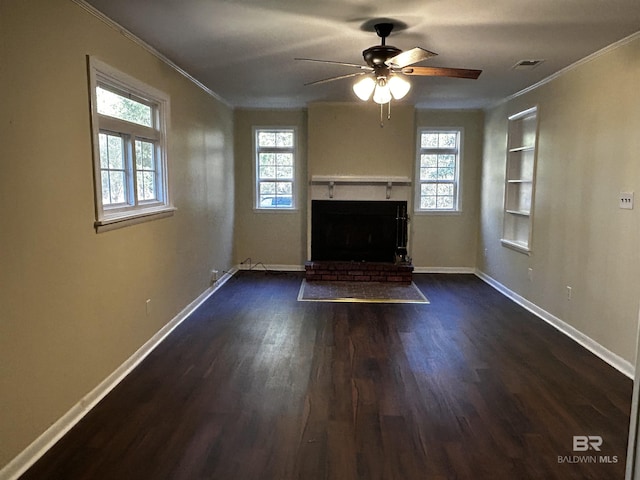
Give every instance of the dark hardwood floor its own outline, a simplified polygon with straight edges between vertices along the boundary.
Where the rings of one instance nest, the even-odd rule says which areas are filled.
[[[388,479],[414,480],[623,479],[632,386],[633,382],[472,275],[415,275],[415,282],[431,301],[431,305],[315,303],[295,301],[303,274],[270,275],[244,272],[233,278],[185,322],[47,454],[23,475],[22,479],[241,479]],[[572,451],[575,435],[602,436],[601,451]]]

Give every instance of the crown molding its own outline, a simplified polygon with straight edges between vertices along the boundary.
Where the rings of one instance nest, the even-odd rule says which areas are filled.
[[[600,57],[640,38],[640,30],[591,54],[558,71],[534,84],[492,104],[485,108],[485,110],[491,109],[499,106],[534,90],[566,74],[571,71]]]
[[[210,96],[233,110],[234,106],[220,96],[176,64],[153,47],[91,5],[84,0],[70,0],[90,14],[97,18],[109,27],[116,31],[126,38],[138,45],[197,86]]]

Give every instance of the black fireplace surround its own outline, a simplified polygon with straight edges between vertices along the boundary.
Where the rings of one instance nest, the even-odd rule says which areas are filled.
[[[311,243],[311,261],[320,261],[397,262],[399,257],[406,253],[407,225],[407,201],[352,201],[330,200],[312,200]]]

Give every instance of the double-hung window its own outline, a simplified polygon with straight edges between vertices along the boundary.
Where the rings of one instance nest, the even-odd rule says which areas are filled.
[[[431,212],[456,212],[460,210],[459,179],[461,144],[462,131],[458,129],[421,129],[418,133],[418,142],[416,196],[416,211]]]
[[[168,190],[166,138],[169,99],[167,95],[93,58],[90,61],[91,108],[94,151],[94,172],[96,211],[96,228],[119,226],[172,212]]]
[[[294,209],[296,205],[295,170],[296,144],[295,128],[254,128],[255,138],[255,209],[277,209],[281,210]]]

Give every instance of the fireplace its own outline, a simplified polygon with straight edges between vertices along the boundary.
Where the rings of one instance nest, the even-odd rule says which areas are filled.
[[[309,219],[308,253],[310,260],[305,263],[306,281],[342,281],[411,283],[413,266],[407,255],[408,211],[412,191],[410,178],[391,176],[334,176],[312,175],[310,184],[311,208]]]
[[[386,262],[391,263],[406,262],[407,218],[407,201],[312,200],[311,239],[311,261],[362,262]]]

